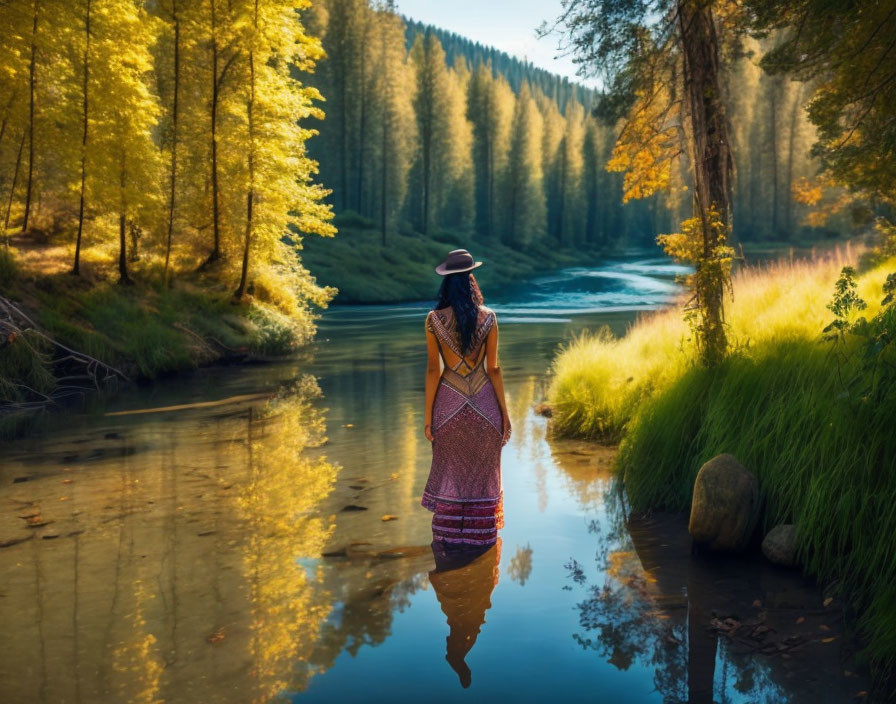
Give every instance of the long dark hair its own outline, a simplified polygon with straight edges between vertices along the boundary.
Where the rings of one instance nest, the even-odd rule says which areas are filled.
[[[458,325],[461,341],[461,353],[465,354],[470,344],[475,331],[479,313],[478,306],[483,303],[483,297],[475,278],[471,272],[461,272],[445,275],[440,288],[435,309],[441,309],[450,305],[453,309]]]

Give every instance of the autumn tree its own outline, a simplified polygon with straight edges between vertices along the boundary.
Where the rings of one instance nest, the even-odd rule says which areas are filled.
[[[246,0],[236,6],[243,34],[239,39],[239,50],[243,56],[245,120],[241,128],[244,136],[245,164],[239,180],[244,183],[245,219],[240,280],[234,295],[238,300],[244,296],[253,259],[282,268],[290,269],[299,266],[284,238],[288,233],[330,235],[336,232],[330,223],[330,208],[322,202],[328,191],[312,180],[318,166],[307,154],[305,142],[315,133],[302,122],[310,117],[322,118],[323,114],[314,102],[322,97],[317,89],[302,84],[290,71],[309,72],[322,55],[321,42],[305,32],[297,12],[308,7],[311,0]]]
[[[130,224],[151,221],[159,202],[160,153],[152,135],[161,111],[158,100],[149,83],[153,62],[149,49],[154,43],[158,26],[144,9],[129,0],[94,0],[97,5],[91,28],[91,76],[102,89],[95,91],[90,118],[94,127],[86,165],[98,211],[117,214],[119,242],[119,281],[123,284],[132,283],[128,271],[127,232]],[[129,37],[129,42],[122,42],[121,37]]]
[[[727,345],[722,304],[730,269],[730,252],[725,244],[731,228],[731,197],[733,165],[721,77],[719,24],[730,7],[710,0],[661,0],[636,6],[617,0],[567,0],[557,25],[584,72],[603,73],[610,95],[600,108],[605,118],[626,118],[614,158],[623,164],[629,182],[627,197],[644,197],[668,186],[670,162],[686,149],[693,176],[693,220],[682,225],[682,232],[661,240],[670,255],[693,261],[697,270],[692,278],[694,320],[702,361],[713,365],[724,356]]]

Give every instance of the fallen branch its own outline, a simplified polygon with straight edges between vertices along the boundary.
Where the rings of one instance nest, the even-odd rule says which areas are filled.
[[[146,414],[186,410],[213,407],[251,401],[271,398],[273,393],[255,393],[239,395],[213,401],[208,401],[174,405],[169,406],[121,411],[104,413],[106,417]]]
[[[70,354],[62,360],[69,360],[86,365],[89,372],[98,368],[104,369],[107,376],[117,376],[126,381],[131,381],[123,372],[91,356],[73,349],[64,345],[45,332],[32,320],[9,300],[0,295],[0,309],[6,313],[7,320],[0,320],[0,323],[18,335],[29,331],[45,340],[55,347]],[[15,317],[28,324],[28,328],[16,323]]]

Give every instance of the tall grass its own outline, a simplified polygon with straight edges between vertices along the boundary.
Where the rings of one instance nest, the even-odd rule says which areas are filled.
[[[698,467],[717,453],[731,452],[758,476],[764,506],[764,528],[788,521],[798,525],[801,561],[807,571],[836,586],[857,611],[858,625],[868,644],[866,652],[879,675],[892,671],[896,664],[896,479],[896,389],[890,389],[871,403],[848,382],[866,375],[860,338],[849,336],[838,345],[821,340],[821,331],[834,315],[825,308],[841,267],[849,262],[850,253],[811,263],[780,263],[765,268],[744,270],[734,278],[734,299],[727,308],[734,353],[716,369],[697,367],[689,333],[677,309],[641,318],[621,340],[603,332],[573,341],[555,360],[550,395],[560,433],[622,439],[618,463],[633,507],[688,510]],[[860,276],[859,293],[868,303],[867,318],[878,313],[886,273],[896,270],[893,258]],[[892,336],[896,328],[896,313],[892,308],[878,324]]]

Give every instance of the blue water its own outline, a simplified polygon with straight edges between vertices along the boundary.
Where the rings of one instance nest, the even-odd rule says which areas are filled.
[[[215,369],[124,393],[89,413],[71,415],[56,430],[9,445],[0,461],[0,553],[0,702],[242,702],[290,699],[296,702],[547,702],[848,702],[863,680],[843,676],[837,611],[822,608],[822,591],[799,575],[774,569],[757,558],[712,562],[691,555],[682,517],[630,517],[612,471],[615,449],[550,438],[548,420],[533,411],[547,389],[546,371],[558,349],[575,334],[607,326],[618,335],[641,313],[672,304],[680,292],[674,278],[687,271],[666,261],[646,258],[611,261],[600,267],[567,269],[484,296],[499,317],[501,361],[514,431],[502,459],[506,522],[499,547],[452,569],[438,569],[430,544],[430,514],[418,503],[429,471],[429,446],[422,433],[426,303],[376,306],[335,306],[323,314],[315,344],[294,361],[276,365]],[[787,636],[806,639],[805,647],[773,656],[719,636],[709,628],[714,617],[769,624],[772,644]],[[119,416],[104,413],[222,400],[219,406]],[[307,385],[291,385],[308,374],[315,376],[320,396]]]

